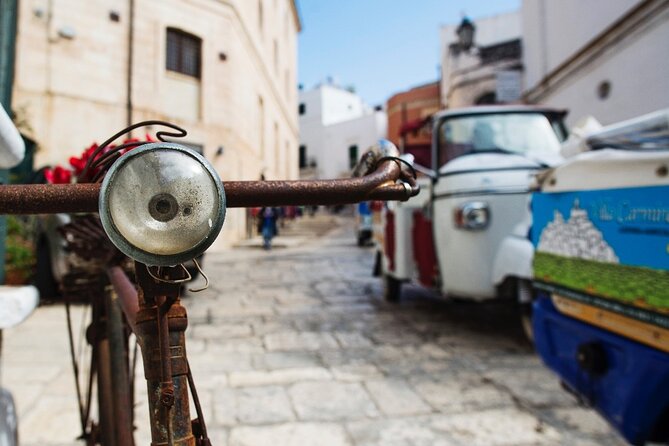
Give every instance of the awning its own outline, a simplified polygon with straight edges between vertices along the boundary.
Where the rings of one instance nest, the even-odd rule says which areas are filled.
[[[429,117],[413,120],[405,123],[400,127],[399,136],[402,137],[409,133],[416,132],[431,122],[431,116],[427,116]]]

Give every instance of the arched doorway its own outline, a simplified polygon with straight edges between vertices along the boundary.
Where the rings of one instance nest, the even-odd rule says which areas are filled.
[[[496,98],[496,93],[493,91],[488,91],[490,92],[486,92],[478,97],[475,101],[476,106],[477,105],[486,105],[495,104],[497,103]]]

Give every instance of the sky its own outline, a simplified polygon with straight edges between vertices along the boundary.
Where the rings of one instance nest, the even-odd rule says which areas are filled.
[[[353,86],[358,94],[370,105],[383,105],[390,96],[415,86],[435,81],[439,78],[439,25],[460,23],[463,14],[475,20],[479,18],[520,9],[520,0],[334,0],[297,0],[303,28],[299,36],[298,79],[305,89],[310,89],[330,76],[343,86]]]

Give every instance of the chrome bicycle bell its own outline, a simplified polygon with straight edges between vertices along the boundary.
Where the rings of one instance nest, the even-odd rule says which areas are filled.
[[[105,176],[100,193],[99,212],[104,229],[116,247],[129,257],[151,266],[175,266],[197,257],[211,245],[221,230],[225,216],[226,202],[222,183],[217,173],[204,157],[192,150],[175,143],[150,143],[142,146],[125,154],[115,162]]]

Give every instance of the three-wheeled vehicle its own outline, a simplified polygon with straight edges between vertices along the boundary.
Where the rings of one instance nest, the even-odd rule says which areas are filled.
[[[388,300],[399,300],[402,282],[415,281],[449,296],[478,300],[512,297],[529,305],[531,298],[530,282],[533,247],[527,236],[530,225],[530,186],[537,173],[560,162],[560,143],[567,136],[563,121],[566,111],[548,108],[524,106],[483,106],[442,111],[432,117],[432,166],[415,166],[423,174],[420,194],[406,202],[388,204],[383,212],[384,228],[378,244],[377,271],[383,276],[385,296]]]
[[[607,128],[587,138],[591,150],[575,156],[542,177],[541,190],[532,197],[533,223],[531,234],[536,250],[534,261],[534,287],[538,290],[533,315],[535,346],[547,366],[557,373],[566,387],[599,412],[632,444],[669,443],[669,109]]]

